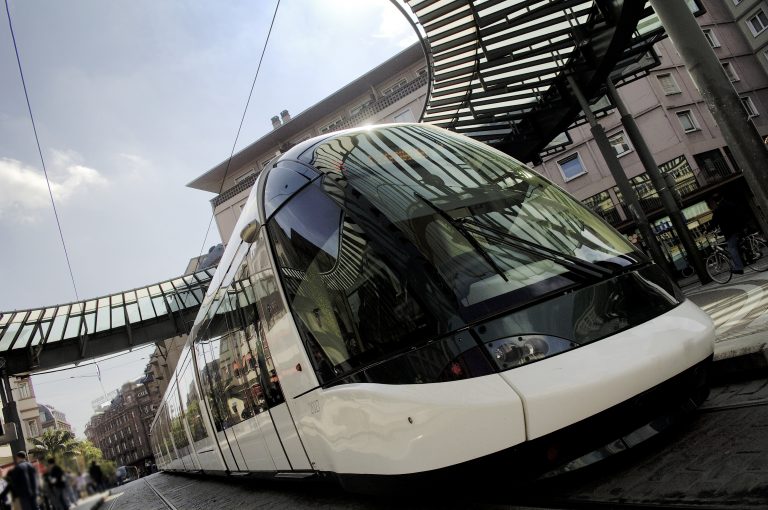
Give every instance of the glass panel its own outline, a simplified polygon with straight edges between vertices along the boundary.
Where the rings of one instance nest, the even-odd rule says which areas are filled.
[[[159,285],[155,285],[148,287],[148,289],[149,295],[153,297],[161,294],[160,287]]]
[[[97,301],[95,300],[91,300],[86,302],[85,303],[85,312],[94,312],[97,307]]]
[[[138,304],[134,302],[129,304],[125,305],[125,308],[127,312],[129,322],[132,324],[135,324],[141,321],[141,317],[139,311]]]
[[[179,377],[179,385],[182,405],[187,425],[189,429],[194,446],[196,450],[204,449],[210,446],[211,444],[200,407],[200,400],[197,386],[194,375],[194,368],[191,362],[191,357],[187,356],[186,366],[183,368]]]
[[[30,311],[28,316],[25,321],[25,322],[30,323],[28,322],[36,321],[41,317],[43,310],[41,309],[36,309],[38,310],[34,310]]]
[[[111,305],[114,307],[122,304],[123,302],[123,294],[117,294],[112,296],[111,297]]]
[[[264,191],[265,213],[268,218],[283,203],[301,188],[313,179],[318,176],[305,167],[294,164],[293,165],[281,163],[280,165],[270,170],[267,179]]]
[[[139,308],[141,313],[142,320],[150,319],[155,317],[155,312],[150,299],[146,294],[145,291],[143,296],[137,291]]]
[[[75,338],[79,337],[80,333],[82,319],[82,315],[70,315],[68,322],[67,320],[66,330],[64,335],[61,339],[66,339]]]
[[[83,326],[81,329],[81,334],[90,334],[95,332],[95,312],[93,313],[85,313],[83,321]]]
[[[69,306],[64,306],[59,309],[57,315],[53,322],[50,333],[48,335],[46,342],[55,342],[61,340],[64,330],[65,324],[68,318]]]
[[[189,441],[185,428],[181,409],[179,401],[178,390],[175,381],[167,395],[168,397],[167,403],[170,421],[171,434],[179,456],[183,457],[190,454]]]
[[[123,306],[119,306],[111,308],[111,318],[112,328],[121,327],[125,325],[125,311]]]
[[[96,321],[96,327],[95,331],[97,332],[106,330],[110,328],[111,320],[110,301],[108,297],[106,298],[102,298],[98,300],[98,307]]]
[[[0,326],[4,326],[9,323],[11,318],[14,314],[13,312],[9,312],[1,314],[0,315]]]
[[[36,325],[36,323],[32,324],[28,324],[24,325],[21,332],[14,343],[12,349],[19,349],[27,347],[27,343]]]
[[[136,293],[133,291],[128,291],[130,292],[126,292],[123,294],[124,298],[126,304],[136,302]]]
[[[163,297],[164,296],[160,295],[152,298],[152,302],[156,311],[158,316],[163,315],[167,313],[167,308]]]
[[[34,346],[39,345],[44,337],[45,333],[50,326],[53,321],[44,321],[34,328],[33,333],[29,341],[29,346]]]
[[[57,309],[56,307],[46,308],[43,318],[46,319],[52,319],[54,316]]]
[[[594,284],[596,278],[611,278],[616,271],[645,260],[629,242],[574,199],[515,160],[480,143],[428,126],[407,125],[386,127],[339,137],[314,149],[312,163],[327,175],[291,197],[267,224],[289,301],[307,350],[321,380],[326,381],[453,332],[470,322],[562,289]]]

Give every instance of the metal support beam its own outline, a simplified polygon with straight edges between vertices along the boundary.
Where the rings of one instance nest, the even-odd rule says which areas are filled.
[[[661,200],[664,209],[670,219],[687,255],[689,261],[702,284],[711,281],[698,248],[687,226],[687,221],[681,211],[675,198],[674,194],[661,174],[651,152],[644,139],[634,118],[629,112],[627,108],[610,79],[606,81],[608,95],[612,102],[617,108],[623,125],[647,173]]]
[[[597,121],[595,116],[592,112],[589,104],[573,76],[567,76],[569,85],[591,127],[591,131],[599,149],[610,170],[612,175],[624,198],[628,212],[637,225],[641,235],[649,250],[651,257],[658,266],[668,272],[667,260],[663,253],[651,228],[647,218],[639,203],[637,196],[629,181],[603,128]]]
[[[756,216],[764,234],[768,234],[768,154],[762,139],[750,120],[736,91],[725,73],[719,60],[712,49],[684,0],[650,0],[651,4],[680,55],[712,114],[746,181],[754,196],[758,209]]]

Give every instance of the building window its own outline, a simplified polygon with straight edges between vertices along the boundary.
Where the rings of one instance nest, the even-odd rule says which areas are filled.
[[[722,65],[726,75],[731,82],[734,82],[740,80],[732,64],[728,62],[723,62]]]
[[[567,157],[557,161],[557,163],[566,182],[587,173],[585,168],[577,152]]]
[[[31,398],[32,396],[31,390],[28,382],[24,381],[26,382],[20,382],[18,386],[19,398],[20,399]]]
[[[382,95],[386,96],[391,94],[404,87],[407,83],[407,78],[402,78],[394,84],[387,88],[382,90]]]
[[[235,178],[234,181],[237,184],[241,182],[250,177],[256,173],[256,170],[252,168],[253,169],[251,169],[245,173]]]
[[[417,77],[419,77],[423,76],[427,74],[427,67],[425,66],[417,70],[416,75],[417,73]]]
[[[609,141],[612,146],[616,152],[616,156],[621,156],[631,151],[632,149],[626,136],[623,131],[615,134],[609,137]]]
[[[352,116],[356,115],[360,113],[366,108],[372,105],[375,101],[373,97],[371,97],[365,101],[354,107],[350,110],[350,116]]]
[[[679,121],[685,132],[690,132],[695,131],[699,129],[694,117],[690,110],[683,110],[685,111],[676,112]]]
[[[340,128],[343,123],[343,118],[339,117],[337,119],[321,128],[319,131],[324,134],[325,133],[331,132],[336,130]]]
[[[755,37],[760,34],[768,28],[768,17],[761,8],[751,17],[747,19],[747,24],[750,30]]]
[[[394,116],[394,122],[415,122],[415,117],[410,109],[407,109]]]
[[[30,437],[36,437],[40,435],[38,425],[36,420],[28,420],[27,422],[29,431],[30,433]]]
[[[703,29],[703,33],[705,37],[709,43],[712,48],[716,48],[721,46],[715,34],[712,29]]]
[[[755,117],[759,115],[759,114],[753,102],[750,97],[742,97],[740,98],[745,110],[747,113],[749,118]]]
[[[681,92],[677,83],[674,77],[670,73],[656,75],[660,84],[665,95],[671,95],[676,94]]]

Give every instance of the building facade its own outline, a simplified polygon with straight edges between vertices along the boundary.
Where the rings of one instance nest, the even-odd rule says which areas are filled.
[[[101,449],[105,459],[112,460],[119,465],[132,465],[142,470],[146,468],[147,462],[154,462],[149,440],[150,425],[154,416],[155,408],[152,400],[146,387],[138,381],[132,381],[123,384],[117,395],[103,411],[92,416],[85,428],[85,435],[97,447]]]
[[[45,404],[39,404],[38,407],[41,424],[43,433],[47,430],[66,430],[73,433],[72,425],[67,421],[64,413],[54,408],[53,406]]]
[[[634,118],[659,168],[676,190],[693,236],[699,246],[705,249],[715,242],[708,200],[715,192],[739,201],[751,201],[751,195],[718,127],[671,40],[667,38],[653,47],[661,63],[649,75],[619,88],[618,92]],[[711,47],[721,62],[724,72],[739,95],[752,123],[764,138],[768,132],[768,77],[764,47],[768,41],[759,42],[768,34],[755,36],[748,30],[748,15],[766,3],[728,0],[702,0],[704,11],[697,19]],[[623,204],[623,199],[587,125],[568,129],[567,136],[571,141],[562,151],[542,157],[542,162],[534,168],[568,191],[633,240],[637,240],[635,229]],[[617,110],[612,110],[598,121],[604,127],[623,168],[629,178],[667,256],[676,269],[683,272],[687,264],[660,199],[622,125]],[[754,4],[749,9],[740,4]]]

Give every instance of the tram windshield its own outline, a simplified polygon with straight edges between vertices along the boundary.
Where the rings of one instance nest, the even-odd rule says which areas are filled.
[[[325,379],[414,343],[443,335],[488,316],[518,307],[565,289],[596,282],[645,259],[623,237],[576,200],[517,161],[476,141],[425,125],[396,125],[342,134],[314,147],[307,161],[323,175],[285,202],[268,223],[288,295],[311,350],[319,352],[318,359],[327,364]],[[266,185],[269,193],[271,174]]]

